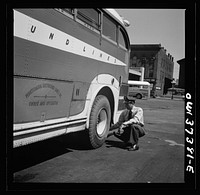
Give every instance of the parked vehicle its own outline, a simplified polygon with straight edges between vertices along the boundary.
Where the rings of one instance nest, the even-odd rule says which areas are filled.
[[[150,83],[145,81],[133,81],[129,80],[128,82],[129,86],[129,96],[132,96],[138,98],[136,99],[149,98],[150,96]]]
[[[174,88],[176,87],[172,88],[168,88],[168,93],[172,93],[172,91],[174,95],[180,95],[184,96],[185,94],[185,89],[179,88]]]

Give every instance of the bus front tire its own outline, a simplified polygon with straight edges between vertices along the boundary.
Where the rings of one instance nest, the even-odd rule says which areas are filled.
[[[108,100],[105,96],[101,95],[99,95],[96,97],[91,110],[89,122],[89,138],[92,148],[97,148],[102,146],[105,141],[105,140],[107,137],[110,125],[111,116],[110,105]]]

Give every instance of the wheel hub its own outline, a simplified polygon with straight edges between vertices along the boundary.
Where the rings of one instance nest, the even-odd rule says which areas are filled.
[[[107,120],[108,120],[106,111],[105,109],[101,109],[98,114],[97,119],[98,117],[97,126],[97,132],[98,136],[99,136],[101,137],[105,131],[106,130]]]

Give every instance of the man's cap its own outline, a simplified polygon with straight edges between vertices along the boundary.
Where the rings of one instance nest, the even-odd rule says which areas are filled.
[[[134,104],[136,100],[137,99],[131,96],[124,96],[124,103],[127,102],[134,102]]]

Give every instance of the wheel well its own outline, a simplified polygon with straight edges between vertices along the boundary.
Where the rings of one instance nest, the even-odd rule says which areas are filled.
[[[114,97],[112,92],[110,88],[108,87],[103,87],[98,93],[97,95],[102,95],[106,96],[110,104],[111,112],[111,123],[113,123],[113,117],[114,109],[114,105],[115,101],[114,103]]]

